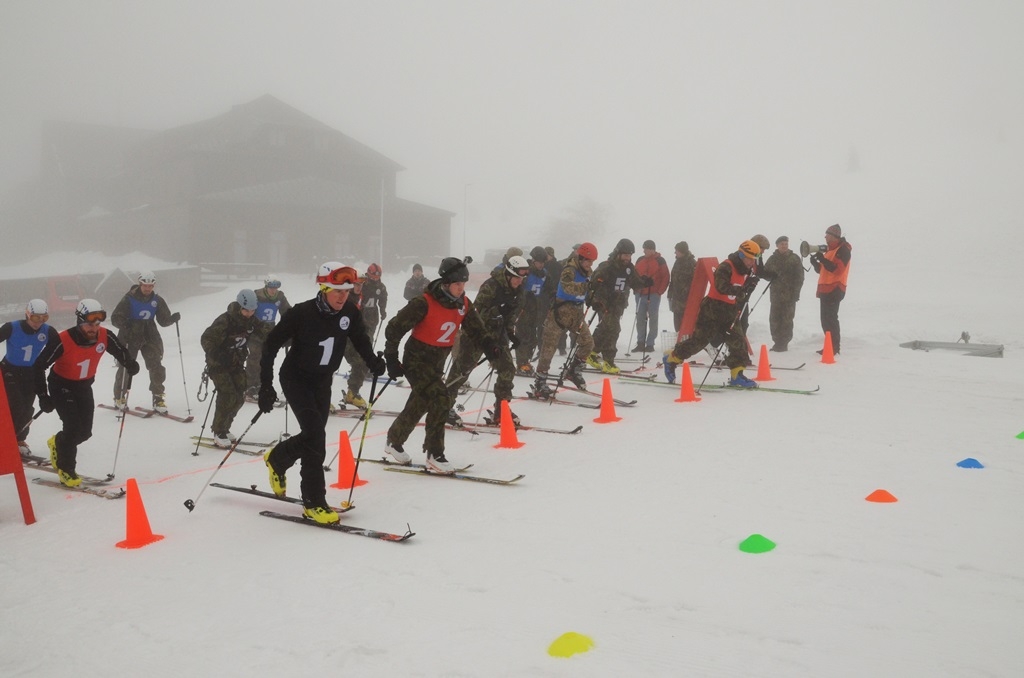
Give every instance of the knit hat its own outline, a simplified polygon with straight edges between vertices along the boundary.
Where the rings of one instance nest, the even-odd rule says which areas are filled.
[[[422,272],[423,270],[422,265],[418,263],[415,263],[412,268],[413,271],[418,271]]]
[[[642,246],[643,249],[647,249],[656,250],[656,245],[653,240],[647,239],[649,240],[645,240]]]
[[[784,242],[788,243],[790,241],[789,240],[788,236],[782,235],[777,238],[775,244],[778,245]]]
[[[532,259],[536,261],[546,262],[548,256],[544,248],[540,246],[536,246],[531,250],[530,254]]]
[[[837,238],[842,238],[842,233],[841,228],[839,224],[833,224],[825,230],[826,235],[831,235]]]
[[[751,237],[752,241],[758,244],[762,252],[766,251],[770,246],[770,242],[767,237],[762,234],[757,234]]]
[[[679,252],[683,253],[687,253],[689,250],[688,243],[685,241],[681,241],[676,244],[674,249]]]

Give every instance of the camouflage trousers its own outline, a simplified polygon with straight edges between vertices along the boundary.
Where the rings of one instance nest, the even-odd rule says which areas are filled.
[[[164,394],[166,370],[162,364],[163,352],[162,343],[146,343],[141,346],[135,345],[127,345],[127,354],[134,360],[141,351],[146,368],[149,372],[150,380],[149,391],[155,395]],[[114,381],[113,391],[115,400],[121,398],[125,389],[130,387],[133,380],[126,374],[123,366],[119,364]]]
[[[368,368],[351,341],[346,344],[344,356],[350,367],[347,383],[348,389],[353,393],[358,395],[362,386],[364,383],[369,372]]]
[[[594,349],[594,341],[585,318],[586,309],[583,304],[567,303],[557,304],[549,311],[545,322],[542,337],[540,355],[537,367],[538,372],[549,373],[552,358],[560,340],[566,333],[577,342],[577,359],[584,360]]]
[[[212,367],[208,369],[209,378],[213,381],[216,391],[216,397],[215,410],[211,430],[215,434],[227,434],[237,414],[245,402],[244,393],[246,386],[246,378],[244,370],[240,367],[234,370],[217,369]]]
[[[541,339],[547,311],[547,303],[540,301],[527,301],[521,314],[516,323],[515,332],[520,344],[515,348],[517,365],[524,365],[530,363]]]
[[[448,352],[438,352],[430,359],[411,360],[407,350],[403,363],[406,377],[412,390],[402,411],[388,430],[387,440],[393,443],[404,444],[422,417],[426,413],[424,449],[430,452],[443,452],[445,448],[445,424],[448,413],[454,403],[454,399],[445,384],[443,369]]]
[[[784,301],[772,300],[769,315],[769,321],[771,337],[775,345],[787,346],[793,337],[793,332],[796,302],[788,300]]]
[[[621,319],[622,313],[610,312],[599,313],[599,323],[593,334],[594,351],[602,356],[605,361],[614,364],[614,360],[617,354],[617,343],[621,330]],[[581,358],[586,359],[586,354]]]
[[[475,367],[484,354],[482,348],[478,347],[474,341],[463,335],[459,340],[457,348],[453,353],[453,359],[446,384],[454,402],[457,397],[459,387],[467,380]],[[515,367],[513,363],[510,350],[506,347],[502,351],[499,357],[493,364],[497,377],[493,391],[497,400],[511,400],[512,395]]]
[[[729,368],[742,367],[750,364],[746,338],[741,329],[738,320],[738,312],[737,306],[705,297],[700,306],[694,332],[689,338],[676,344],[671,353],[679,358],[685,360],[702,350],[709,344],[719,345],[724,342],[729,350],[724,362]]]

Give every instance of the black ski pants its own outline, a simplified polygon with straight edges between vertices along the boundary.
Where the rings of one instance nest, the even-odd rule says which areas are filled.
[[[93,379],[78,381],[70,381],[51,371],[49,378],[49,388],[56,410],[62,422],[62,430],[56,434],[57,464],[59,469],[71,474],[76,473],[78,445],[88,440],[92,435],[95,405],[92,387]]]
[[[304,374],[297,376],[281,374],[280,379],[283,394],[300,427],[300,433],[277,444],[270,455],[270,463],[278,474],[284,475],[297,461],[301,461],[300,480],[301,497],[306,506],[326,506],[326,486],[323,468],[326,454],[326,427],[329,416],[333,374],[322,375]]]

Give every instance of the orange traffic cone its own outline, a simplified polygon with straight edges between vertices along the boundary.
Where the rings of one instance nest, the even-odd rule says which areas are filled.
[[[825,335],[824,344],[822,351],[822,355],[821,362],[827,364],[834,364],[835,362],[831,335],[830,331],[826,331]]]
[[[758,366],[757,376],[755,377],[755,381],[772,381],[776,379],[771,374],[767,345],[762,344]]]
[[[866,501],[878,503],[893,503],[898,501],[896,497],[886,490],[882,489],[877,489],[866,497]]]
[[[614,401],[612,395],[611,387],[609,378],[604,378],[601,407],[600,408],[600,416],[594,419],[594,423],[613,423],[621,420],[621,418],[616,416]]]
[[[155,535],[151,530],[141,496],[138,489],[136,479],[130,477],[127,482],[127,506],[126,539],[115,544],[117,548],[135,549],[163,539],[164,535]]]
[[[689,362],[684,360],[683,365],[680,397],[675,400],[675,402],[699,402],[701,399],[695,392],[692,379]]]
[[[513,421],[509,404],[507,400],[501,400],[500,405],[501,412],[500,425],[500,438],[499,443],[493,446],[496,449],[517,449],[525,445],[518,440],[516,429]]]
[[[364,485],[368,482],[359,478],[356,474],[355,462],[350,442],[347,431],[342,429],[339,434],[338,473],[338,481],[330,486],[331,488],[342,489],[350,489],[354,487]]]

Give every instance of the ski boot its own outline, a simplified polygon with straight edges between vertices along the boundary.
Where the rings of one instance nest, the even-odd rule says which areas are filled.
[[[576,388],[582,391],[587,391],[587,382],[582,372],[582,362],[578,360],[574,360],[572,364],[567,367],[565,376],[574,384]]]
[[[153,394],[153,408],[157,413],[164,414],[168,414],[168,409],[165,402],[165,394]]]
[[[465,425],[463,421],[454,408],[451,408],[447,414],[446,423],[450,426],[457,428],[461,428]]]
[[[673,352],[669,352],[663,355],[663,368],[667,381],[674,384],[676,380],[676,366],[682,362],[682,359],[676,357]]]
[[[303,512],[304,517],[310,519],[319,524],[331,524],[339,522],[339,517],[337,513],[326,504],[326,499],[304,505]]]
[[[525,363],[518,368],[516,374],[519,376],[535,377],[536,373],[531,364],[529,363]]]
[[[350,389],[348,389],[344,397],[344,403],[352,405],[359,409],[365,410],[367,407],[367,402],[358,393],[354,392]]]
[[[603,362],[597,353],[591,352],[586,359],[586,364],[596,370],[601,370],[603,366]]]
[[[456,471],[455,467],[446,459],[443,450],[436,452],[428,452],[426,459],[426,467],[430,470],[437,473],[449,475],[453,475]]]
[[[279,474],[274,468],[270,460],[274,449],[273,447],[265,453],[264,460],[268,470],[269,476],[269,483],[274,494],[280,497],[286,496],[286,478],[285,474]]]
[[[115,398],[114,403],[115,408],[123,412],[127,410],[127,403],[126,398],[122,397]]]
[[[500,426],[502,415],[501,401],[500,400],[495,403],[494,414],[491,422],[493,425]],[[521,424],[520,418],[509,408],[509,412],[514,426],[518,428]]]
[[[614,375],[618,375],[621,370],[615,365],[609,361],[604,361],[601,367],[601,371],[605,374]]]
[[[532,389],[535,399],[542,400],[549,400],[555,395],[554,391],[549,387],[546,380],[548,375],[541,373],[537,373],[537,376],[533,385],[532,384]]]
[[[385,453],[393,458],[395,463],[407,466],[411,464],[411,458],[404,450],[402,444],[398,443],[392,443],[391,441],[387,441],[385,445]]]
[[[51,465],[54,470],[58,470],[57,461],[57,455],[56,436],[54,435],[49,438],[47,442],[50,453],[49,457]]]
[[[751,388],[758,388],[758,384],[744,375],[742,366],[739,368],[734,368],[732,376],[728,386],[753,389]]]

